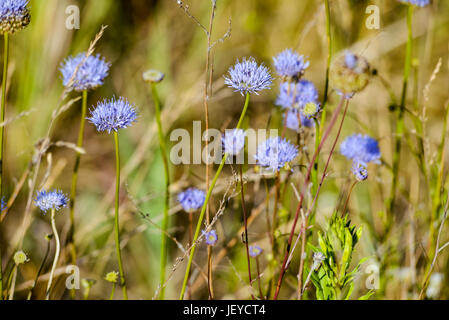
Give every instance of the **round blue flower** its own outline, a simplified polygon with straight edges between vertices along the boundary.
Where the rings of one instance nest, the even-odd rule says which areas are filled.
[[[375,139],[372,138],[367,135],[358,134],[354,134],[346,138],[342,143],[340,147],[340,151],[342,155],[351,160],[364,163],[366,164],[370,162],[380,163],[381,154],[378,143]]]
[[[135,107],[128,102],[125,98],[121,97],[119,99],[113,98],[109,100],[106,99],[99,103],[95,109],[91,111],[91,117],[87,118],[88,120],[96,126],[97,131],[101,132],[106,131],[110,134],[113,130],[117,132],[120,129],[129,127],[132,123],[136,121],[137,117],[137,113]]]
[[[68,198],[62,191],[56,190],[50,191],[42,190],[36,194],[35,203],[45,214],[49,210],[54,210],[58,211],[63,208],[66,207],[69,200]]]
[[[27,7],[29,0],[0,0],[0,33],[11,33],[11,34],[24,28],[30,23],[30,15],[29,11]]]
[[[290,49],[287,49],[282,52],[273,58],[276,71],[279,76],[284,77],[288,77],[298,79],[303,75],[305,71],[309,66],[310,63],[304,61],[304,56],[298,54]]]
[[[358,181],[364,181],[368,178],[368,174],[367,165],[364,163],[359,161],[355,161],[353,162],[352,171],[355,177]]]
[[[301,125],[304,127],[311,128],[315,126],[315,122],[313,120],[306,117],[302,114],[300,110],[293,108],[289,108],[286,117],[286,127],[292,130],[297,131],[300,129],[299,120],[301,120]],[[284,117],[285,119],[285,115],[284,113]]]
[[[230,130],[226,130],[223,138],[222,139],[224,150],[224,152],[230,155],[236,155],[240,153],[244,146],[246,133],[241,129],[234,129]]]
[[[207,245],[211,246],[215,245],[218,239],[218,237],[215,230],[210,230],[212,231],[207,232],[203,230],[202,232],[204,237],[205,237],[205,241]]]
[[[4,198],[1,198],[0,205],[0,216],[7,208],[7,203]]]
[[[262,252],[263,251],[262,248],[256,245],[252,246],[250,246],[249,249],[249,254],[251,257],[255,257],[259,256]]]
[[[63,85],[71,90],[80,91],[95,89],[103,84],[105,79],[108,75],[110,64],[103,59],[99,54],[95,56],[89,56],[86,60],[86,53],[81,53],[76,56],[67,58],[61,65],[60,70],[63,80]],[[76,73],[71,84],[70,82],[76,70]]]
[[[190,188],[185,191],[179,194],[178,195],[178,200],[183,208],[187,212],[196,210],[200,209],[203,205],[205,200],[206,194],[203,190],[201,190],[194,188]]]
[[[255,158],[260,166],[268,168],[274,171],[278,171],[289,163],[297,157],[298,153],[297,147],[293,145],[285,139],[278,137],[270,138],[258,146]]]
[[[238,59],[235,65],[229,69],[228,73],[228,77],[225,77],[225,82],[229,87],[234,88],[236,92],[239,92],[243,95],[249,93],[251,94],[254,93],[258,94],[258,92],[270,88],[272,83],[272,77],[267,67],[266,68],[263,64],[259,65],[257,64],[254,58],[250,57],[249,59],[244,58],[240,63]]]
[[[424,7],[430,4],[430,0],[398,0],[403,3],[410,4],[421,7]]]
[[[312,102],[318,105],[319,104],[318,100],[319,96],[316,88],[312,82],[306,80],[302,80],[297,83],[289,83],[285,82],[281,84],[280,88],[280,92],[278,96],[275,104],[284,108],[289,108],[291,107],[302,108],[308,104],[308,103]]]

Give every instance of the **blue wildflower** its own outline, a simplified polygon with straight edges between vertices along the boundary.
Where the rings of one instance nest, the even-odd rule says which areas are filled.
[[[430,4],[430,0],[399,0],[400,2],[417,6],[422,7],[424,7]]]
[[[190,188],[185,191],[179,194],[178,195],[178,200],[182,206],[184,210],[188,212],[191,211],[197,210],[203,206],[205,199],[206,195],[204,191],[194,188]]]
[[[368,177],[367,165],[364,163],[359,161],[355,161],[353,162],[352,171],[354,175],[358,181],[365,181]]]
[[[286,127],[292,130],[297,131],[298,131],[300,126],[299,124],[299,120],[301,121],[301,125],[305,127],[310,128],[315,126],[315,122],[311,119],[304,116],[300,110],[293,108],[289,109],[286,116]],[[285,113],[284,116],[285,118]]]
[[[65,194],[61,191],[57,190],[50,191],[42,190],[38,192],[35,200],[35,204],[45,213],[49,210],[54,210],[58,211],[63,208],[66,207],[69,200]]]
[[[275,68],[278,75],[285,78],[286,77],[297,79],[301,78],[305,71],[309,66],[310,63],[304,61],[304,56],[298,54],[290,49],[286,49],[275,57],[273,57],[274,63]]]
[[[29,0],[0,0],[0,33],[11,33],[11,34],[24,28],[30,23],[30,15],[29,10],[27,7]]]
[[[247,93],[254,93],[258,94],[258,92],[267,89],[269,89],[272,83],[272,77],[267,67],[262,64],[258,65],[253,57],[248,59],[244,58],[240,63],[238,59],[235,65],[229,69],[228,73],[229,77],[225,77],[225,82],[229,87],[234,88],[236,92],[239,92],[243,95]]]
[[[280,88],[280,92],[278,96],[275,104],[284,108],[288,108],[292,107],[301,108],[305,107],[308,103],[312,102],[318,105],[318,100],[319,96],[316,88],[312,82],[306,80],[302,80],[297,83],[289,83],[285,82],[281,84]]]
[[[104,80],[108,75],[110,64],[100,57],[100,55],[86,57],[86,53],[81,53],[76,56],[67,58],[61,65],[60,70],[62,74],[63,82],[64,87],[69,87],[70,90],[81,91],[94,89],[102,85]],[[73,77],[72,83],[69,82]],[[74,75],[76,70],[76,75]]]
[[[101,132],[106,131],[110,134],[112,130],[117,132],[120,129],[129,127],[132,123],[136,121],[137,117],[137,113],[135,107],[128,102],[125,98],[121,97],[119,99],[113,98],[109,100],[106,99],[99,103],[95,109],[91,111],[91,117],[87,119],[97,127],[97,131]]]
[[[274,137],[276,138],[271,138],[260,144],[257,149],[256,155],[254,156],[260,166],[268,168],[273,171],[277,171],[286,166],[290,162],[295,159],[298,154],[298,149],[288,141],[279,137]]]
[[[245,137],[246,135],[243,129],[233,129],[231,130],[226,130],[225,133],[224,137],[222,139],[224,148],[224,152],[230,155],[237,155],[243,149],[245,142]]]
[[[359,161],[366,164],[370,162],[380,163],[381,154],[378,143],[376,140],[366,135],[359,134],[355,134],[346,138],[342,143],[340,147],[340,151],[342,155],[351,160],[355,161]]]
[[[203,230],[202,232],[204,237],[205,237],[205,241],[207,245],[211,246],[215,245],[218,239],[218,237],[215,230],[210,230],[212,231],[207,232]]]
[[[256,257],[261,254],[263,250],[262,249],[262,248],[256,245],[252,246],[250,246],[249,249],[249,255],[252,257]]]
[[[1,198],[0,203],[0,216],[7,208],[7,203],[4,198]]]

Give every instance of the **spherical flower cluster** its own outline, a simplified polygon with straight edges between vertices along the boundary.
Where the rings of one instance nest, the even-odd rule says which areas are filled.
[[[241,129],[234,129],[230,130],[226,130],[223,138],[222,139],[224,150],[225,153],[234,156],[240,153],[244,146],[245,142],[246,133]]]
[[[18,265],[26,263],[29,260],[25,252],[21,251],[17,251],[14,255],[13,259],[15,264],[18,266]]]
[[[430,0],[399,0],[400,2],[417,6],[422,7],[424,7],[430,4]]]
[[[254,258],[260,255],[262,252],[263,251],[262,248],[256,245],[252,246],[250,246],[249,249],[249,255]]]
[[[306,80],[302,80],[297,83],[289,83],[285,82],[281,84],[280,88],[280,92],[278,96],[276,101],[276,105],[280,106],[285,109],[286,108],[304,108],[307,104],[312,102],[317,105],[319,104],[318,100],[319,96],[316,88],[312,82]]]
[[[258,94],[258,92],[270,88],[272,83],[272,77],[267,67],[263,65],[258,65],[253,57],[248,59],[244,58],[242,62],[237,61],[235,65],[229,69],[228,73],[228,77],[225,77],[225,82],[229,87],[234,88],[236,92],[240,92],[242,95],[255,93]]]
[[[46,190],[42,190],[36,194],[35,203],[45,214],[49,210],[54,210],[58,211],[63,208],[66,207],[69,200],[65,194],[61,191],[55,190],[47,192]]]
[[[305,62],[303,56],[298,54],[290,49],[286,49],[275,57],[273,57],[274,63],[275,68],[278,75],[283,78],[287,78],[300,79],[304,73],[309,66],[310,62]]]
[[[364,163],[359,161],[355,161],[353,162],[352,171],[355,177],[358,181],[364,181],[368,178],[368,174],[367,165]]]
[[[192,211],[197,210],[203,206],[205,199],[206,195],[204,191],[194,188],[190,188],[185,191],[179,194],[178,195],[178,200],[185,211],[189,212]]]
[[[105,280],[108,282],[113,283],[117,283],[118,279],[118,277],[119,273],[115,271],[110,271],[112,272],[108,272],[105,276]]]
[[[31,17],[29,11],[27,7],[29,0],[0,0],[0,33],[15,33],[15,32],[25,28],[30,22]]]
[[[203,236],[205,237],[205,241],[207,245],[211,246],[215,245],[218,240],[218,237],[215,230],[211,230],[208,232],[207,232],[203,230]]]
[[[81,53],[76,56],[67,58],[61,65],[60,72],[62,73],[63,85],[70,90],[81,91],[94,89],[102,85],[104,80],[108,75],[110,64],[103,59],[99,54],[95,56],[88,56],[86,59],[86,53]]]
[[[290,129],[295,131],[299,131],[300,127],[300,122],[298,121],[301,121],[301,125],[304,127],[311,128],[315,126],[315,122],[311,119],[304,116],[301,111],[297,109],[292,108],[290,109],[289,109],[285,117],[285,113],[284,115],[286,123],[286,127]]]
[[[279,137],[274,137],[276,138],[271,138],[260,144],[257,149],[256,155],[254,156],[260,166],[268,168],[274,171],[278,171],[289,163],[297,157],[298,153],[298,148],[286,140]]]
[[[355,55],[348,51],[339,57],[332,63],[330,73],[330,80],[334,89],[350,98],[354,93],[362,91],[368,84],[371,76],[370,67],[366,59],[361,56]]]
[[[128,102],[125,98],[121,97],[119,99],[113,98],[109,100],[106,99],[99,103],[95,109],[91,111],[91,117],[87,118],[88,120],[96,126],[97,131],[102,132],[107,131],[109,134],[113,131],[117,132],[120,128],[121,129],[129,127],[132,123],[136,121],[137,117],[137,113],[135,107]]]
[[[375,139],[372,138],[367,135],[358,134],[354,134],[346,138],[342,143],[340,147],[341,154],[347,158],[356,162],[360,162],[366,164],[370,162],[380,163],[381,154],[378,143]]]
[[[7,208],[7,204],[5,200],[3,199],[5,198],[1,198],[0,203],[0,216]]]

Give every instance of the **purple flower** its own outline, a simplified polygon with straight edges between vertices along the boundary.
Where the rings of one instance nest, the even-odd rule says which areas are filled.
[[[45,214],[49,210],[54,210],[58,211],[63,208],[66,207],[69,200],[63,192],[58,190],[55,190],[48,192],[46,190],[42,190],[36,194],[35,203]]]
[[[194,188],[190,188],[185,191],[179,194],[178,195],[178,200],[183,208],[186,212],[197,210],[203,206],[205,199],[206,195],[204,191]]]
[[[237,61],[235,65],[229,69],[228,73],[228,77],[225,77],[225,82],[229,87],[234,88],[236,92],[240,92],[242,95],[255,93],[258,94],[258,92],[270,88],[272,83],[272,77],[267,67],[266,68],[263,64],[259,66],[256,62],[252,57],[248,59],[244,58],[242,62]]]
[[[276,71],[279,76],[284,77],[288,77],[298,79],[303,75],[305,71],[308,67],[310,63],[304,61],[304,56],[298,54],[290,49],[286,49],[275,57],[273,58]]]
[[[399,0],[400,2],[417,6],[422,7],[424,7],[430,4],[430,0]]]
[[[90,122],[94,124],[99,132],[107,131],[109,134],[113,131],[117,132],[119,129],[126,128],[130,126],[136,121],[137,117],[137,113],[135,107],[128,102],[125,98],[121,97],[119,99],[113,98],[107,101],[106,99],[99,103],[95,109],[91,111],[91,117],[87,118]]]
[[[0,33],[11,33],[11,34],[24,28],[30,23],[30,15],[29,10],[27,7],[29,0],[0,0]]]
[[[315,122],[311,119],[308,118],[303,115],[301,111],[297,109],[291,108],[290,110],[289,108],[286,117],[286,127],[292,130],[297,131],[300,129],[299,120],[301,120],[301,125],[308,128],[311,128],[315,126]],[[285,115],[284,113],[284,117],[285,119]],[[299,117],[298,119],[298,115],[299,113]]]
[[[66,88],[70,85],[69,90],[81,91],[94,89],[102,85],[104,80],[108,75],[110,64],[98,55],[94,56],[89,56],[86,60],[86,53],[81,53],[76,56],[67,58],[61,65],[60,70],[63,80],[63,84]],[[73,76],[73,83],[69,83]],[[76,72],[74,77],[75,70]]]
[[[226,130],[223,138],[222,139],[224,148],[224,152],[230,155],[236,156],[243,148],[245,143],[245,137],[246,135],[243,129],[233,129],[231,130]]]
[[[306,80],[302,80],[297,83],[289,83],[285,82],[281,84],[280,88],[280,92],[278,96],[275,104],[284,108],[288,108],[292,107],[299,108],[303,108],[307,104],[312,102],[318,105],[318,100],[319,96],[316,88],[312,82]]]
[[[262,249],[262,248],[256,245],[252,246],[250,246],[249,249],[249,255],[254,258],[261,254],[263,250]]]
[[[256,155],[254,156],[260,166],[268,168],[274,171],[278,171],[289,163],[297,157],[298,153],[298,148],[286,140],[279,137],[274,137],[276,138],[271,138],[260,144],[257,149]]]
[[[205,236],[205,241],[207,245],[211,246],[215,245],[218,239],[217,235],[215,230],[212,230],[208,232],[204,231],[202,231],[204,238]]]
[[[358,181],[365,181],[368,177],[367,165],[364,163],[359,161],[355,161],[353,162],[352,171],[355,177]]]
[[[346,138],[342,143],[340,147],[340,151],[342,155],[351,160],[364,163],[366,164],[370,162],[380,163],[381,153],[378,144],[376,140],[366,135],[359,134],[355,134]]]

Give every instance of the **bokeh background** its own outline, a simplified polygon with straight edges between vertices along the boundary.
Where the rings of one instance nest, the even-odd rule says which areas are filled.
[[[131,298],[151,300],[158,286],[160,230],[140,215],[138,207],[156,223],[161,223],[164,181],[162,161],[158,149],[153,107],[149,87],[142,80],[141,74],[151,67],[167,74],[159,88],[164,107],[163,124],[169,146],[169,132],[176,128],[192,129],[192,120],[204,120],[202,101],[205,75],[206,38],[204,33],[178,6],[175,0],[44,0],[30,0],[32,25],[12,37],[7,119],[26,111],[31,112],[7,126],[5,195],[10,195],[25,171],[35,151],[35,145],[46,133],[63,88],[58,68],[65,57],[85,51],[102,25],[108,25],[95,50],[113,64],[105,85],[89,94],[88,105],[93,107],[100,99],[124,95],[139,108],[140,117],[137,124],[121,133],[123,189],[121,203],[125,266]],[[356,260],[369,256],[367,264],[384,265],[385,289],[373,298],[406,299],[416,294],[416,283],[421,281],[428,251],[429,191],[413,155],[405,142],[400,170],[400,202],[395,213],[395,225],[388,249],[376,238],[390,187],[394,128],[394,103],[399,101],[406,39],[406,7],[395,0],[336,0],[331,2],[334,56],[346,49],[365,55],[377,72],[368,88],[352,100],[342,136],[360,132],[369,134],[380,141],[383,165],[370,167],[370,180],[357,186],[349,204],[353,223],[364,228],[364,233],[356,251]],[[316,0],[218,0],[212,38],[216,40],[226,33],[232,18],[232,35],[213,49],[214,71],[213,96],[210,103],[211,128],[223,129],[236,123],[244,99],[224,86],[223,76],[237,58],[251,56],[272,67],[272,56],[287,48],[293,48],[311,60],[305,78],[314,82],[323,97],[327,53],[324,2]],[[113,238],[114,147],[112,136],[97,133],[88,123],[78,186],[76,241],[80,257],[81,278],[97,280],[89,297],[101,299],[108,298],[110,287],[103,279],[105,273],[116,269]],[[414,11],[414,63],[407,107],[424,116],[426,160],[430,165],[435,164],[436,151],[441,139],[446,104],[449,97],[448,50],[449,2],[434,0],[432,6]],[[220,241],[214,250],[217,254],[231,242],[237,240],[225,253],[214,271],[216,298],[248,298],[248,292],[239,277],[246,277],[244,248],[238,233],[241,223],[238,195],[228,199],[224,213],[217,225]],[[26,297],[26,282],[33,279],[45,252],[46,244],[44,236],[51,231],[48,217],[33,209],[33,221],[25,239],[24,249],[31,259],[18,274],[16,298]],[[315,227],[319,230],[348,192],[350,165],[341,155],[335,154],[319,202]],[[204,165],[171,166],[173,184],[170,233],[185,245],[187,216],[174,200],[176,193],[190,186],[204,187]],[[277,92],[277,82],[271,90],[253,98],[245,127],[265,128],[270,117],[273,128],[281,121],[281,111],[273,105]],[[49,150],[53,157],[45,187],[69,191],[75,154],[73,150],[55,147]],[[26,182],[1,226],[0,244],[6,257],[11,257],[22,220],[28,191]],[[59,118],[51,134],[52,141],[76,142],[81,107],[78,102]],[[252,210],[264,203],[264,187],[261,181],[251,176],[252,168],[248,168],[248,205]],[[449,255],[443,251],[434,271],[442,274],[441,290],[435,298],[449,298]],[[211,8],[210,0],[189,0],[190,12],[204,24],[208,24]],[[250,239],[266,246],[264,214],[260,214],[249,230]],[[182,262],[167,285],[167,298],[177,298],[185,266]],[[65,9],[70,5],[80,6],[80,30],[67,30]],[[380,10],[380,29],[369,29],[365,26],[367,5],[376,5]],[[217,207],[235,168],[227,167],[211,210]],[[192,298],[207,298],[207,290],[196,268],[192,275],[198,279]],[[366,274],[363,267],[356,281],[355,292],[366,293]],[[67,209],[57,219],[64,238],[68,230],[69,218]],[[181,253],[174,243],[170,241],[169,270]],[[294,210],[297,202],[290,189],[282,210]],[[417,137],[408,117],[407,141],[415,146]],[[202,244],[194,260],[205,268],[205,248]],[[68,298],[63,291],[65,276],[58,277],[61,298]],[[329,109],[334,109],[339,97],[331,92]],[[430,85],[429,80],[440,58],[441,68]],[[41,180],[50,164],[45,156],[40,174]],[[284,285],[295,287],[295,276],[293,271]],[[269,258],[261,259],[264,269]],[[296,258],[291,269],[298,270]],[[331,145],[326,145],[323,154],[327,154]],[[446,169],[443,187],[447,190]],[[289,131],[290,140],[297,136]],[[62,258],[61,267],[69,262]],[[43,295],[44,285],[38,287]]]

